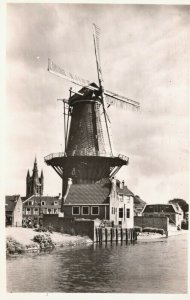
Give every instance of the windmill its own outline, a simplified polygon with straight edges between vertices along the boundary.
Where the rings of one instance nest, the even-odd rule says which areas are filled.
[[[45,162],[53,167],[54,169],[62,179],[63,184],[62,195],[64,196],[67,190],[68,178],[72,178],[73,184],[88,183],[94,183],[105,178],[109,179],[115,175],[123,165],[128,165],[129,158],[123,155],[114,156],[110,124],[110,119],[108,113],[108,106],[114,105],[123,109],[128,108],[138,109],[140,105],[138,102],[122,96],[105,89],[104,84],[100,59],[99,41],[100,33],[100,29],[93,23],[93,36],[95,53],[98,79],[98,85],[87,80],[81,78],[66,71],[55,64],[52,60],[48,59],[48,70],[49,72],[75,84],[82,88],[77,92],[74,92],[71,87],[69,99],[58,99],[63,101],[64,109],[64,123],[65,149],[64,153],[54,153],[45,157]]]

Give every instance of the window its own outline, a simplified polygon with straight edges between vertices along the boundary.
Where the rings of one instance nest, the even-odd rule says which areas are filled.
[[[112,214],[116,213],[115,212],[115,210],[113,206],[112,208]]]
[[[33,214],[38,215],[39,213],[39,209],[38,208],[34,208],[33,213]]]
[[[78,206],[73,206],[72,209],[72,215],[79,215],[80,213],[80,207]]]
[[[31,210],[32,209],[28,208],[26,210],[26,215],[27,215],[31,214]]]
[[[58,213],[58,209],[54,209],[54,214],[57,214]]]
[[[51,208],[48,208],[48,214],[51,214],[52,211]]]
[[[33,205],[33,201],[28,201],[28,206],[29,206]]]
[[[54,205],[58,205],[58,201],[54,201]]]
[[[130,202],[130,196],[126,196],[127,203],[129,204]]]
[[[92,206],[91,210],[91,214],[94,215],[99,215],[99,207],[97,206]]]
[[[87,206],[83,206],[82,209],[82,214],[84,215],[88,215],[89,213],[89,207]]]
[[[41,204],[43,207],[45,205],[45,201],[42,201]]]
[[[126,209],[126,217],[129,218],[130,218],[130,209]]]
[[[123,208],[119,208],[119,218],[123,218]]]
[[[123,201],[123,194],[120,193],[119,195],[118,193],[118,197],[120,201]]]

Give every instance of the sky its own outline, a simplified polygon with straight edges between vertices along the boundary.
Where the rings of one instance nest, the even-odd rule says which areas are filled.
[[[190,6],[158,5],[137,5],[49,4],[7,4],[6,46],[7,92],[6,109],[6,152],[5,192],[10,195],[17,193],[25,197],[26,189],[26,178],[27,170],[32,171],[35,155],[37,159],[39,172],[43,169],[45,181],[44,195],[58,195],[61,191],[61,180],[54,170],[45,164],[44,157],[50,153],[63,151],[64,145],[63,120],[63,107],[58,98],[68,98],[69,94],[70,83],[49,73],[47,69],[48,56],[60,66],[74,74],[92,81],[97,82],[97,76],[92,33],[92,23],[96,23],[101,28],[100,47],[101,62],[105,88],[140,102],[141,106],[140,112],[124,110],[113,107],[109,108],[115,153],[120,153],[129,157],[129,165],[121,169],[117,176],[120,179],[124,179],[129,189],[148,203],[165,203],[172,198],[180,198],[188,200],[188,160],[189,148],[188,139],[189,89],[190,37]]]

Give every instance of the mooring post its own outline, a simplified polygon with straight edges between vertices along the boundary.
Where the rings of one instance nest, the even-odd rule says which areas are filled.
[[[133,231],[134,230],[130,229],[131,233],[131,241],[133,241]]]
[[[105,228],[105,240],[107,244],[107,237],[108,239],[107,232],[107,228]]]
[[[116,228],[116,241],[118,241],[118,228]]]
[[[122,227],[120,232],[121,240],[122,242],[123,240],[123,231]]]

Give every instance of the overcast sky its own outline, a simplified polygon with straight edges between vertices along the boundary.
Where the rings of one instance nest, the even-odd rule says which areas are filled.
[[[147,202],[159,202],[163,203],[175,197],[187,200],[188,192],[188,108],[189,86],[190,41],[190,6],[107,5],[25,4],[8,4],[7,9],[7,106],[6,159],[7,163],[6,178],[6,194],[19,193],[24,196],[26,188],[25,179],[28,167],[32,171],[35,154],[37,158],[39,170],[44,169],[45,187],[44,194],[57,195],[61,190],[61,180],[52,168],[45,165],[44,157],[50,153],[62,151],[64,146],[62,104],[55,99],[62,97],[68,98],[70,83],[47,72],[47,63],[48,57],[64,68],[81,77],[97,82],[97,77],[92,34],[92,23],[94,22],[101,28],[100,51],[105,87],[112,91],[141,102],[141,108],[139,112],[128,111],[114,108],[109,108],[112,124],[112,129],[115,151],[129,156],[130,161],[129,166],[123,167],[117,177],[125,180],[129,188]]]

